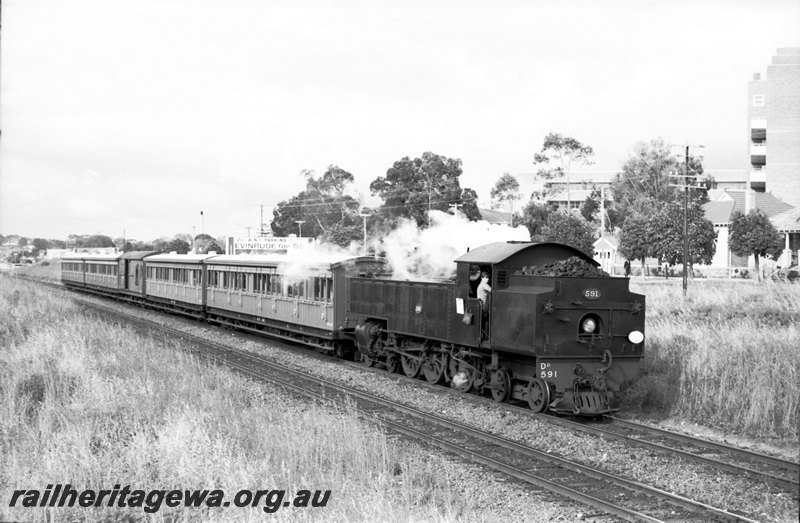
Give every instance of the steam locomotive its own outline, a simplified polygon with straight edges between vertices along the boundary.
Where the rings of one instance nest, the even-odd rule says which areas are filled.
[[[411,281],[392,279],[391,267],[384,259],[368,256],[307,254],[231,255],[162,254],[143,251],[108,256],[76,255],[61,258],[61,274],[64,285],[183,314],[215,323],[308,345],[342,358],[352,358],[434,383],[444,382],[461,391],[490,392],[495,401],[521,400],[533,410],[591,416],[611,412],[619,407],[614,393],[637,376],[644,345],[645,297],[629,291],[627,278],[612,278],[597,269],[597,262],[572,247],[554,243],[498,242],[472,249],[455,260],[455,278],[447,281]],[[478,299],[472,274],[476,271],[489,273],[492,291],[485,303]]]

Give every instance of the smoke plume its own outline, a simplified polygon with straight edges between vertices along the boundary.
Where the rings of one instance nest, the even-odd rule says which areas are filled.
[[[461,215],[452,215],[436,210],[430,212],[431,225],[427,228],[419,229],[413,220],[406,220],[396,229],[383,238],[376,239],[371,242],[372,250],[385,256],[392,265],[394,279],[400,279],[434,281],[450,279],[455,276],[455,264],[453,260],[467,252],[468,248],[473,248],[489,243],[507,241],[530,241],[529,231],[523,225],[515,228],[506,225],[491,224],[484,221],[471,222]]]

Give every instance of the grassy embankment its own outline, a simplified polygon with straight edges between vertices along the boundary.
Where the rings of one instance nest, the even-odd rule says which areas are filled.
[[[436,456],[414,456],[375,427],[361,423],[353,412],[333,413],[323,407],[294,400],[280,391],[248,381],[225,369],[209,366],[184,353],[164,349],[157,341],[85,316],[68,299],[55,297],[27,282],[0,275],[0,520],[138,519],[149,516],[140,508],[49,509],[8,507],[13,489],[45,489],[47,484],[70,483],[78,489],[113,489],[115,484],[131,485],[131,489],[224,489],[229,501],[239,489],[285,489],[289,500],[300,489],[333,491],[326,508],[282,508],[274,514],[264,514],[263,503],[257,508],[161,508],[156,518],[261,520],[273,516],[292,519],[357,520],[482,519],[480,484],[470,493],[452,485],[452,479]]]
[[[689,285],[687,299],[683,299],[680,281],[641,284],[632,279],[631,289],[647,295],[646,351],[642,377],[634,388],[639,393],[631,396],[645,411],[678,416],[697,423],[749,436],[780,438],[797,442],[800,423],[800,285],[766,282],[759,284],[744,282],[695,280]]]

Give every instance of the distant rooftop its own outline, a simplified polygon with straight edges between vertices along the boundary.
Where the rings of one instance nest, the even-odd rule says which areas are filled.
[[[489,209],[479,208],[479,212],[480,212],[483,220],[490,223],[497,224],[507,224],[511,222],[512,215],[510,213],[498,210],[493,210]]]
[[[716,199],[707,203],[703,206],[706,217],[715,224],[726,224],[730,223],[730,217],[736,211],[745,211],[745,200],[746,196],[744,190],[725,190]],[[779,199],[770,193],[766,193],[750,192],[751,204],[751,208],[755,208],[761,210],[768,217],[772,217],[785,212],[792,210],[793,206]]]
[[[783,232],[800,232],[800,207],[775,215],[771,221],[778,231]]]

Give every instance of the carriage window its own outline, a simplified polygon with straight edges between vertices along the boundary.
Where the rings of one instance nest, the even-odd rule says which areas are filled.
[[[254,274],[254,283],[253,292],[261,294],[267,294],[272,293],[271,286],[272,284],[271,280],[274,275],[268,274]]]
[[[209,281],[208,286],[218,288],[223,288],[223,276],[222,278],[223,273],[220,271],[213,270],[215,271],[209,271]]]
[[[332,278],[326,277],[317,277],[313,279],[314,285],[314,299],[318,301],[323,301],[332,302]]]
[[[247,291],[247,273],[231,273],[230,276],[230,285],[233,290],[242,291]]]
[[[282,284],[282,276],[278,274],[272,274],[269,281],[270,287],[270,294],[282,295],[283,291],[282,290],[283,285]]]
[[[184,284],[188,283],[188,269],[174,269],[174,281],[180,283],[184,283]]]

